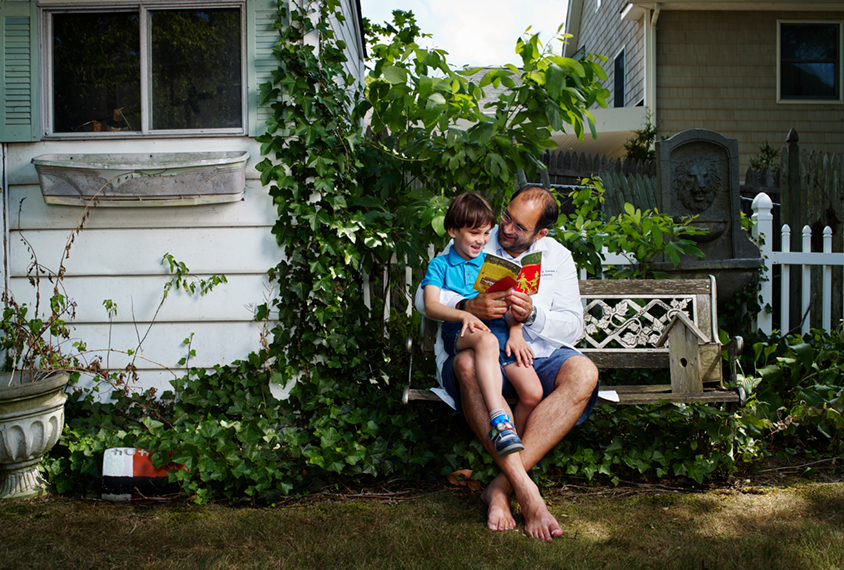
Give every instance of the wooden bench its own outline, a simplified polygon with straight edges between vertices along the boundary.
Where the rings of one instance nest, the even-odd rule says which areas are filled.
[[[600,404],[651,404],[661,402],[730,402],[744,405],[745,395],[742,389],[728,390],[724,388],[722,351],[727,351],[731,381],[735,382],[736,362],[744,344],[740,336],[721,346],[718,336],[717,301],[715,279],[637,280],[580,280],[579,285],[584,307],[584,333],[577,345],[578,349],[591,359],[599,369],[670,369],[671,384],[657,385],[601,386]],[[409,340],[408,348],[411,352],[410,370],[402,401],[442,401],[430,390],[412,388],[410,384],[414,353],[421,349],[423,355],[432,353],[438,327],[435,321],[423,318],[420,344]]]

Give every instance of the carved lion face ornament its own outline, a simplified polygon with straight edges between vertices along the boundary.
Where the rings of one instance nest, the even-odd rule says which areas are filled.
[[[693,157],[682,162],[676,167],[674,177],[674,187],[679,201],[690,211],[695,214],[699,214],[708,209],[712,204],[721,187],[720,177],[712,160],[700,157]]]

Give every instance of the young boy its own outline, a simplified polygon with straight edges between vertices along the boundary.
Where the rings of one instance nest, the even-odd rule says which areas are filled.
[[[485,258],[484,249],[496,217],[488,202],[477,193],[463,193],[453,200],[446,214],[444,225],[453,241],[450,251],[431,260],[423,282],[425,310],[429,317],[443,321],[441,334],[448,355],[453,355],[462,350],[471,349],[475,350],[475,367],[476,377],[489,413],[492,429],[490,436],[497,453],[501,456],[525,449],[517,433],[523,431],[528,417],[542,397],[542,388],[536,373],[532,366],[533,353],[522,336],[521,324],[514,320],[509,312],[503,318],[491,321],[482,321],[471,313],[445,306],[440,301],[440,290],[444,289],[460,293],[466,300],[475,297],[478,293],[473,286]],[[520,398],[514,412],[514,427],[504,409],[501,367]]]

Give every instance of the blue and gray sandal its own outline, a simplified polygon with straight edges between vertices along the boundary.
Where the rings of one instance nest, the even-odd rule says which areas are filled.
[[[489,436],[494,445],[495,449],[499,456],[504,456],[519,451],[524,450],[524,447],[512,424],[508,421],[504,421],[496,424],[490,433]]]

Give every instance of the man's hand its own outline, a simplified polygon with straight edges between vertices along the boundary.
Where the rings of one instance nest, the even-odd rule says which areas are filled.
[[[524,322],[532,312],[533,308],[532,298],[527,294],[510,289],[506,296],[506,301],[512,316],[517,322]]]
[[[475,297],[466,301],[464,310],[469,312],[486,321],[493,320],[503,317],[509,307],[506,298],[508,294],[507,290],[493,293],[480,293]]]

